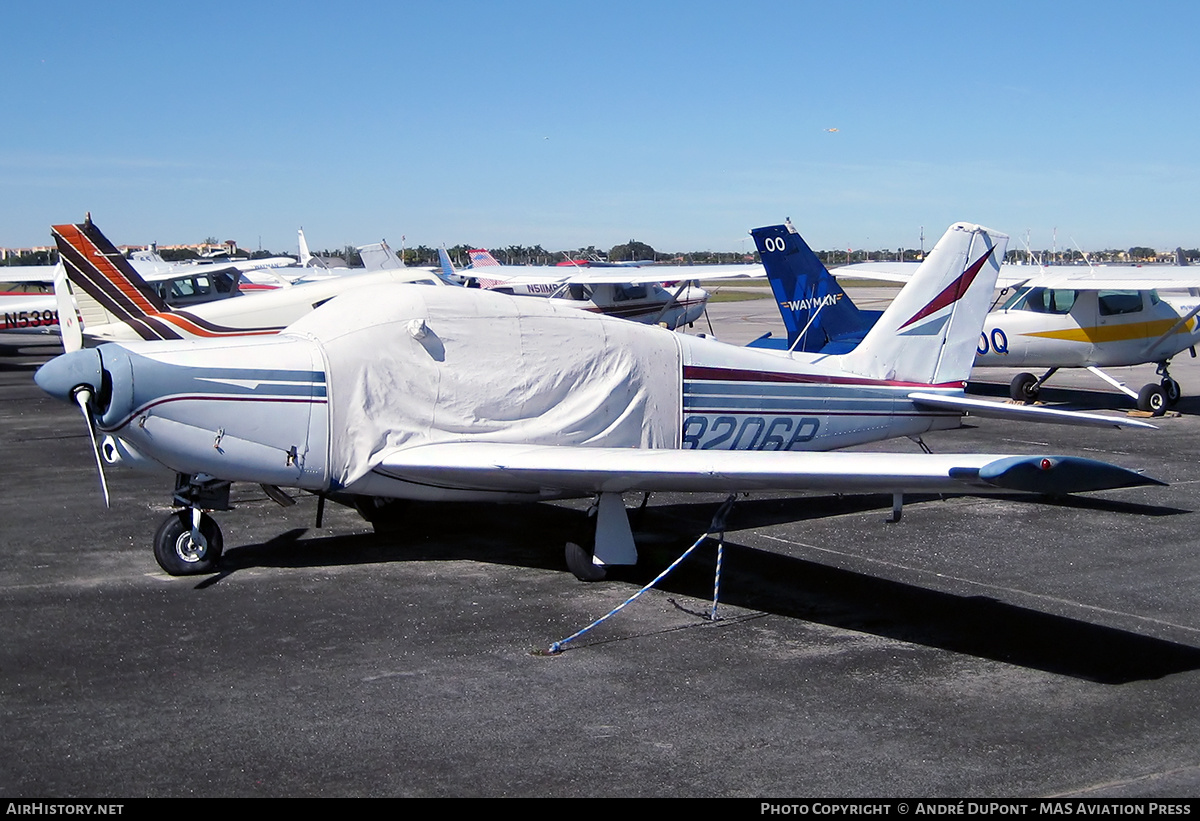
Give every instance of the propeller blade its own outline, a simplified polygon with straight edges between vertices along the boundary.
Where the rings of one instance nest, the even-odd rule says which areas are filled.
[[[91,397],[91,392],[85,388],[75,391],[75,399],[83,414],[88,426],[90,439],[100,478],[105,506],[110,508],[110,499],[101,457],[96,438],[92,417],[88,408]]]

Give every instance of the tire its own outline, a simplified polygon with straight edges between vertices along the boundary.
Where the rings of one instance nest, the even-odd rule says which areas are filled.
[[[1032,373],[1019,373],[1010,384],[1010,397],[1017,402],[1033,403],[1037,400],[1040,390],[1037,384],[1037,379]]]
[[[361,516],[377,530],[389,530],[397,527],[404,523],[408,516],[410,506],[408,500],[387,498],[388,497],[356,496],[354,500],[354,507]]]
[[[575,542],[567,542],[565,548],[565,556],[567,567],[580,581],[589,582],[603,581],[607,575],[607,571],[604,566],[593,564],[593,552]]]
[[[1159,385],[1151,383],[1143,386],[1139,393],[1137,404],[1139,410],[1150,412],[1153,416],[1161,416],[1165,411],[1167,403],[1167,395]]]
[[[170,575],[177,576],[204,574],[215,572],[223,549],[223,538],[219,527],[210,515],[202,514],[200,522],[200,533],[208,545],[199,549],[191,542],[191,525],[192,515],[190,510],[183,510],[172,514],[165,519],[156,532],[154,539],[154,555],[160,567]]]
[[[1181,397],[1181,388],[1178,382],[1170,377],[1166,377],[1161,381],[1160,385],[1165,395],[1168,405],[1173,406],[1177,404]]]

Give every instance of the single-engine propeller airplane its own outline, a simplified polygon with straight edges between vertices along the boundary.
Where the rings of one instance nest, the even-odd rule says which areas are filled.
[[[205,510],[227,509],[231,482],[259,482],[276,498],[286,486],[353,502],[369,519],[396,499],[510,502],[596,496],[594,544],[567,544],[566,563],[581,580],[601,579],[609,566],[634,564],[638,558],[621,494],[629,492],[817,489],[892,493],[897,517],[904,491],[1071,493],[1158,483],[1132,470],[1088,459],[1057,455],[814,453],[959,426],[965,412],[1015,419],[1152,427],[1118,418],[967,399],[963,391],[1007,236],[962,222],[948,230],[919,271],[853,352],[835,355],[754,350],[574,310],[551,300],[522,299],[475,289],[380,285],[346,292],[276,335],[235,340],[192,339],[112,344],[61,355],[39,369],[34,379],[49,395],[80,405],[89,425],[106,436],[95,458],[176,473],[175,505],[153,539],[156,560],[171,575],[211,572],[223,551],[220,530]]]
[[[1084,368],[1135,400],[1139,409],[1159,416],[1179,399],[1183,390],[1168,370],[1171,358],[1188,349],[1195,355],[1195,346],[1200,340],[1200,268],[1185,266],[1051,266],[1003,265],[997,281],[1000,288],[1016,290],[1001,307],[987,314],[977,347],[975,367],[1046,368],[1041,377],[1022,371],[1010,382],[1010,395],[1015,401],[1036,402],[1043,384],[1061,368]],[[908,281],[917,268],[912,263],[861,263],[837,269],[838,276]],[[1145,384],[1137,392],[1101,369],[1156,363],[1160,382]]]
[[[455,279],[466,279],[484,289],[520,296],[532,296],[559,299],[583,310],[650,324],[665,324],[670,330],[690,325],[702,316],[710,294],[699,285],[698,279],[762,278],[764,270],[758,265],[669,266],[665,265],[631,266],[606,265],[550,266],[502,266],[488,251],[477,249],[470,252],[472,268],[455,271],[444,249],[440,251],[444,276]],[[679,283],[673,286],[663,285],[669,282]]]
[[[67,351],[111,341],[216,338],[274,334],[319,305],[352,288],[397,282],[442,285],[441,280],[428,272],[406,268],[382,270],[332,278],[195,305],[186,310],[172,309],[88,218],[83,224],[52,226],[64,273],[54,281],[59,308],[64,346]]]
[[[1075,267],[1052,269],[1025,281],[1000,309],[988,313],[978,345],[975,367],[1030,367],[1047,369],[1040,377],[1023,371],[1012,379],[1009,395],[1016,401],[1035,402],[1044,383],[1061,368],[1084,368],[1135,400],[1139,409],[1159,416],[1180,398],[1183,390],[1168,370],[1171,358],[1187,349],[1194,355],[1200,336],[1200,291],[1200,269],[1182,268],[1098,268],[1089,270]],[[1155,363],[1160,383],[1147,383],[1137,392],[1101,369]]]

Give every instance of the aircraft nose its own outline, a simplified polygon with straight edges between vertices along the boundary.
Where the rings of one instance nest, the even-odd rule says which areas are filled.
[[[63,401],[74,403],[74,395],[79,387],[84,387],[90,390],[93,396],[99,394],[103,384],[103,369],[100,354],[97,349],[82,349],[77,351],[60,355],[49,361],[36,371],[34,378],[37,385],[50,395]]]

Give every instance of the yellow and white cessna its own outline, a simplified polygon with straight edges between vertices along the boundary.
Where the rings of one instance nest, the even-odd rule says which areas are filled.
[[[1028,372],[1019,373],[1010,383],[1010,394],[1015,401],[1034,402],[1042,385],[1060,368],[1084,368],[1135,400],[1140,409],[1158,415],[1181,397],[1181,387],[1167,371],[1172,357],[1200,343],[1200,267],[1176,266],[1088,266],[1039,267],[1002,264],[996,287],[1014,291],[1001,306],[987,315],[977,348],[975,367],[1046,368],[1040,377]],[[837,276],[907,281],[917,266],[907,263],[864,263],[837,268]],[[1137,392],[1101,369],[1156,363],[1160,382],[1147,384]]]
[[[1200,326],[1196,317],[1200,310],[1200,268],[1115,266],[1091,268],[1051,268],[1024,280],[1002,307],[987,314],[977,350],[976,367],[1026,367],[1047,369],[1041,377],[1021,372],[1010,383],[1010,394],[1015,401],[1035,402],[1042,385],[1060,368],[1085,368],[1135,400],[1140,409],[1158,415],[1181,397],[1181,387],[1168,373],[1170,359],[1186,349],[1192,352],[1200,337]],[[1156,362],[1160,383],[1148,383],[1137,392],[1101,369]]]

